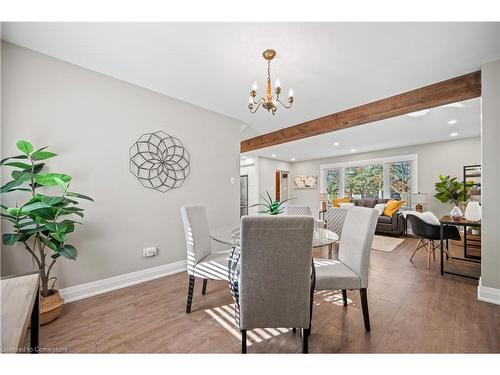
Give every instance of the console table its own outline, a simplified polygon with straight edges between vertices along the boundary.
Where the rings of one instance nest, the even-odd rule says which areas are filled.
[[[451,259],[459,260],[465,262],[480,263],[480,257],[473,256],[467,253],[467,227],[481,227],[481,223],[479,220],[478,222],[470,221],[464,218],[454,220],[449,215],[443,216],[440,220],[440,267],[441,275],[445,274],[450,274],[469,278],[478,280],[478,277],[468,275],[455,272],[446,271],[444,265],[444,242],[443,238],[444,226],[461,226],[465,228],[463,233],[464,239],[464,254],[463,258],[459,257],[453,257],[450,255]]]
[[[1,342],[1,351],[7,353],[25,352],[34,353],[38,353],[39,347],[39,272],[18,276],[2,278],[0,281],[1,287],[1,298],[2,306],[0,318],[2,323]],[[22,350],[27,329],[31,321],[29,350]]]

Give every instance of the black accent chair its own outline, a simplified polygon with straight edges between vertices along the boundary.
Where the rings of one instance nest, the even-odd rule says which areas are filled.
[[[420,239],[409,261],[412,262],[415,255],[419,249],[424,248],[427,250],[427,268],[430,269],[430,264],[431,254],[435,262],[435,251],[439,246],[439,242],[437,244],[433,241],[441,241],[440,240],[440,226],[427,223],[417,216],[408,214],[406,217],[407,222],[410,224],[413,234],[420,238]],[[449,259],[448,240],[461,240],[461,236],[456,226],[444,226],[443,231],[443,240],[445,240],[445,250],[446,258]]]

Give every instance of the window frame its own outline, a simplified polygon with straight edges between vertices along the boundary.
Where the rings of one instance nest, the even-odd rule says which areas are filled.
[[[323,164],[320,165],[320,190],[321,194],[326,194],[326,171],[332,169],[338,169],[340,182],[339,185],[339,197],[345,197],[345,168],[352,167],[361,167],[369,165],[379,164],[383,164],[383,193],[384,199],[390,199],[390,164],[397,162],[412,161],[412,170],[410,194],[418,193],[418,154],[406,154],[408,155],[403,155],[370,159]]]

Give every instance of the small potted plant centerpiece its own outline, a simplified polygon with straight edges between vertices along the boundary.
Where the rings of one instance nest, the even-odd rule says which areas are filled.
[[[290,200],[291,199],[289,199],[282,201],[273,200],[270,194],[266,190],[267,198],[262,196],[261,197],[264,201],[264,203],[258,203],[250,206],[250,207],[263,206],[265,209],[257,212],[259,213],[271,215],[278,215],[284,212],[284,209],[283,204]]]
[[[23,154],[2,159],[0,166],[13,168],[11,181],[2,186],[0,192],[2,196],[1,215],[3,219],[11,223],[12,229],[10,233],[4,233],[2,239],[4,245],[11,246],[20,243],[29,252],[40,275],[41,312],[40,323],[45,325],[60,315],[64,301],[54,287],[57,278],[51,276],[51,272],[55,263],[60,257],[75,260],[77,256],[77,251],[75,247],[67,242],[69,236],[75,229],[75,224],[82,224],[72,219],[76,216],[83,218],[83,209],[78,206],[78,198],[93,201],[90,197],[69,190],[71,176],[60,173],[45,173],[45,160],[56,156],[54,152],[46,151],[47,147],[35,150],[32,144],[24,140],[19,140],[16,145]],[[25,201],[8,206],[4,205],[7,195],[17,194],[16,200],[26,193]]]

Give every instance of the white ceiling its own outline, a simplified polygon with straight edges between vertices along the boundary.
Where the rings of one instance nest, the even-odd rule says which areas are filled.
[[[420,117],[412,117],[405,115],[317,136],[257,150],[243,154],[244,157],[251,157],[260,156],[282,160],[289,162],[374,151],[399,147],[480,136],[481,127],[480,120],[480,98],[460,102],[461,107],[450,105],[430,109],[427,114]],[[452,124],[447,123],[453,120],[457,121]],[[450,135],[457,132],[455,136]],[[339,145],[335,146],[336,141]]]
[[[289,126],[355,106],[476,70],[485,62],[500,58],[500,23],[192,23],[2,23],[2,39],[58,58],[156,91],[238,119],[250,126],[241,135],[247,137]],[[272,65],[273,78],[279,77],[286,93],[291,86],[296,94],[293,110],[279,110],[275,117],[262,110],[253,115],[248,113],[247,104],[251,84],[256,80],[262,90],[266,76],[266,64],[261,56],[262,50],[273,47],[278,53]],[[356,132],[368,130],[370,125],[350,130]],[[332,138],[341,136],[341,132],[332,134]]]

